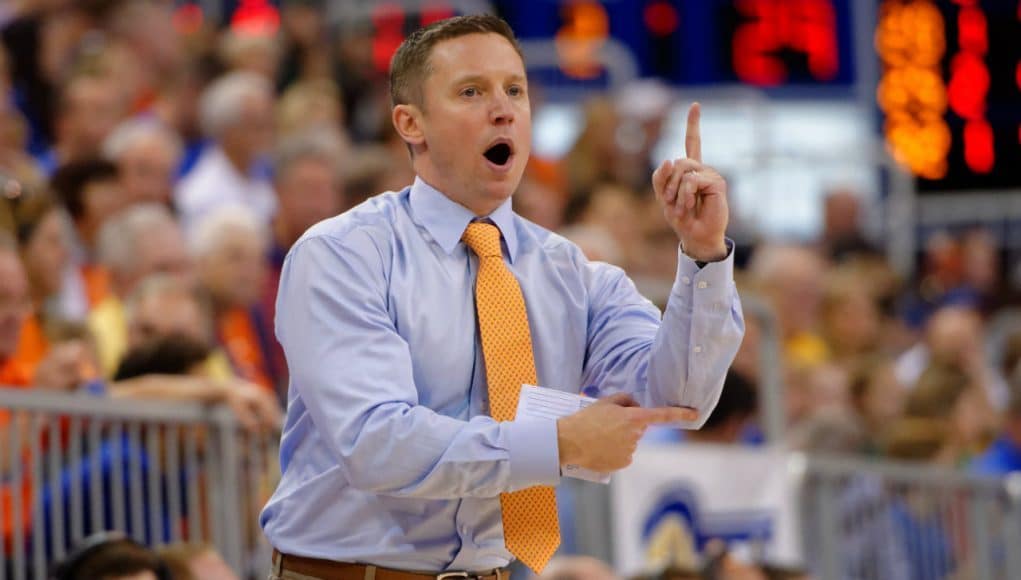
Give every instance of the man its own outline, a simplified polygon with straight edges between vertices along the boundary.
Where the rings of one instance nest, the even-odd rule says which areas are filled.
[[[171,206],[174,176],[181,159],[183,147],[180,140],[174,132],[155,119],[138,118],[125,121],[116,127],[103,144],[103,156],[117,166],[127,204],[151,202]]]
[[[660,312],[638,294],[621,269],[590,262],[570,242],[514,215],[510,203],[528,158],[531,133],[526,73],[513,33],[502,19],[481,15],[442,20],[410,35],[396,52],[391,67],[392,121],[410,150],[418,177],[410,188],[377,196],[344,214],[313,227],[292,249],[282,275],[276,328],[291,371],[287,419],[282,442],[282,481],[260,517],[265,533],[276,549],[273,578],[435,578],[442,572],[481,578],[508,578],[503,569],[514,557],[540,571],[560,541],[552,489],[566,464],[608,473],[626,466],[647,424],[680,421],[697,427],[715,405],[726,370],[740,341],[743,326],[724,231],[727,219],[726,186],[717,173],[699,162],[698,108],[689,116],[688,158],[665,163],[652,175],[655,190],[687,253],[679,259],[679,277],[660,330]],[[561,420],[513,419],[522,382],[574,393],[593,385],[605,399]],[[663,408],[635,408],[640,403]]]
[[[48,174],[60,166],[77,161],[87,160],[98,156],[101,145],[122,117],[125,111],[118,88],[110,78],[98,75],[81,74],[72,77],[62,89],[59,99],[55,125],[55,142],[52,149],[39,161]]]
[[[144,279],[155,274],[164,274],[176,278],[186,285],[194,284],[194,270],[179,226],[167,208],[157,204],[141,204],[128,209],[107,222],[99,234],[98,247],[99,261],[109,271],[111,292],[89,315],[88,324],[95,338],[104,376],[112,376],[127,347],[128,332],[123,303]]]
[[[260,167],[260,161],[270,148],[273,132],[273,95],[271,83],[255,73],[235,72],[218,79],[203,93],[199,105],[199,117],[203,132],[214,142],[202,154],[195,166],[179,183],[175,195],[175,202],[186,233],[191,237],[191,231],[203,217],[220,207],[234,205],[245,206],[255,213],[263,223],[268,225],[276,211],[276,200],[265,170]]]

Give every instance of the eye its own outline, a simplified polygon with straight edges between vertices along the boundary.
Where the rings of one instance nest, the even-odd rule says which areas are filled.
[[[478,88],[472,87],[467,87],[461,91],[461,96],[469,97],[473,97],[478,96],[479,92]]]
[[[507,90],[507,94],[513,97],[523,96],[525,92],[523,87],[520,85],[511,85]]]

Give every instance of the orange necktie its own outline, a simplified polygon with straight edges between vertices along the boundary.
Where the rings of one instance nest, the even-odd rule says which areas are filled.
[[[479,256],[479,269],[476,282],[476,304],[488,385],[491,415],[499,422],[514,419],[522,384],[538,384],[525,303],[519,284],[504,262],[501,249],[500,232],[495,225],[473,221],[465,230],[462,239]],[[540,573],[561,543],[555,493],[551,486],[537,486],[500,495],[505,541],[508,550],[536,573]]]

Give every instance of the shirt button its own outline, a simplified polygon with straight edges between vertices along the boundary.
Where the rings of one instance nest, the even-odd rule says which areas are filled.
[[[705,281],[700,281],[699,283],[698,281],[697,287],[700,289],[704,289],[708,288],[708,283]]]
[[[700,346],[695,346],[694,348],[694,352],[697,353],[701,353],[702,351],[702,347]]]
[[[686,285],[690,285],[691,281],[691,280],[689,277],[685,276],[683,277],[682,278],[682,282]]]

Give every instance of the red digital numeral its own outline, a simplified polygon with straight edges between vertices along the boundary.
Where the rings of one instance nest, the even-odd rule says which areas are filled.
[[[791,49],[807,55],[809,72],[817,80],[830,80],[837,75],[839,67],[836,31],[836,17],[832,3],[828,0],[738,0],[735,4],[738,11],[747,21],[740,24],[735,32],[732,40],[734,70],[740,80],[753,84],[767,86],[782,83],[788,76],[788,69],[776,54],[781,49]]]

